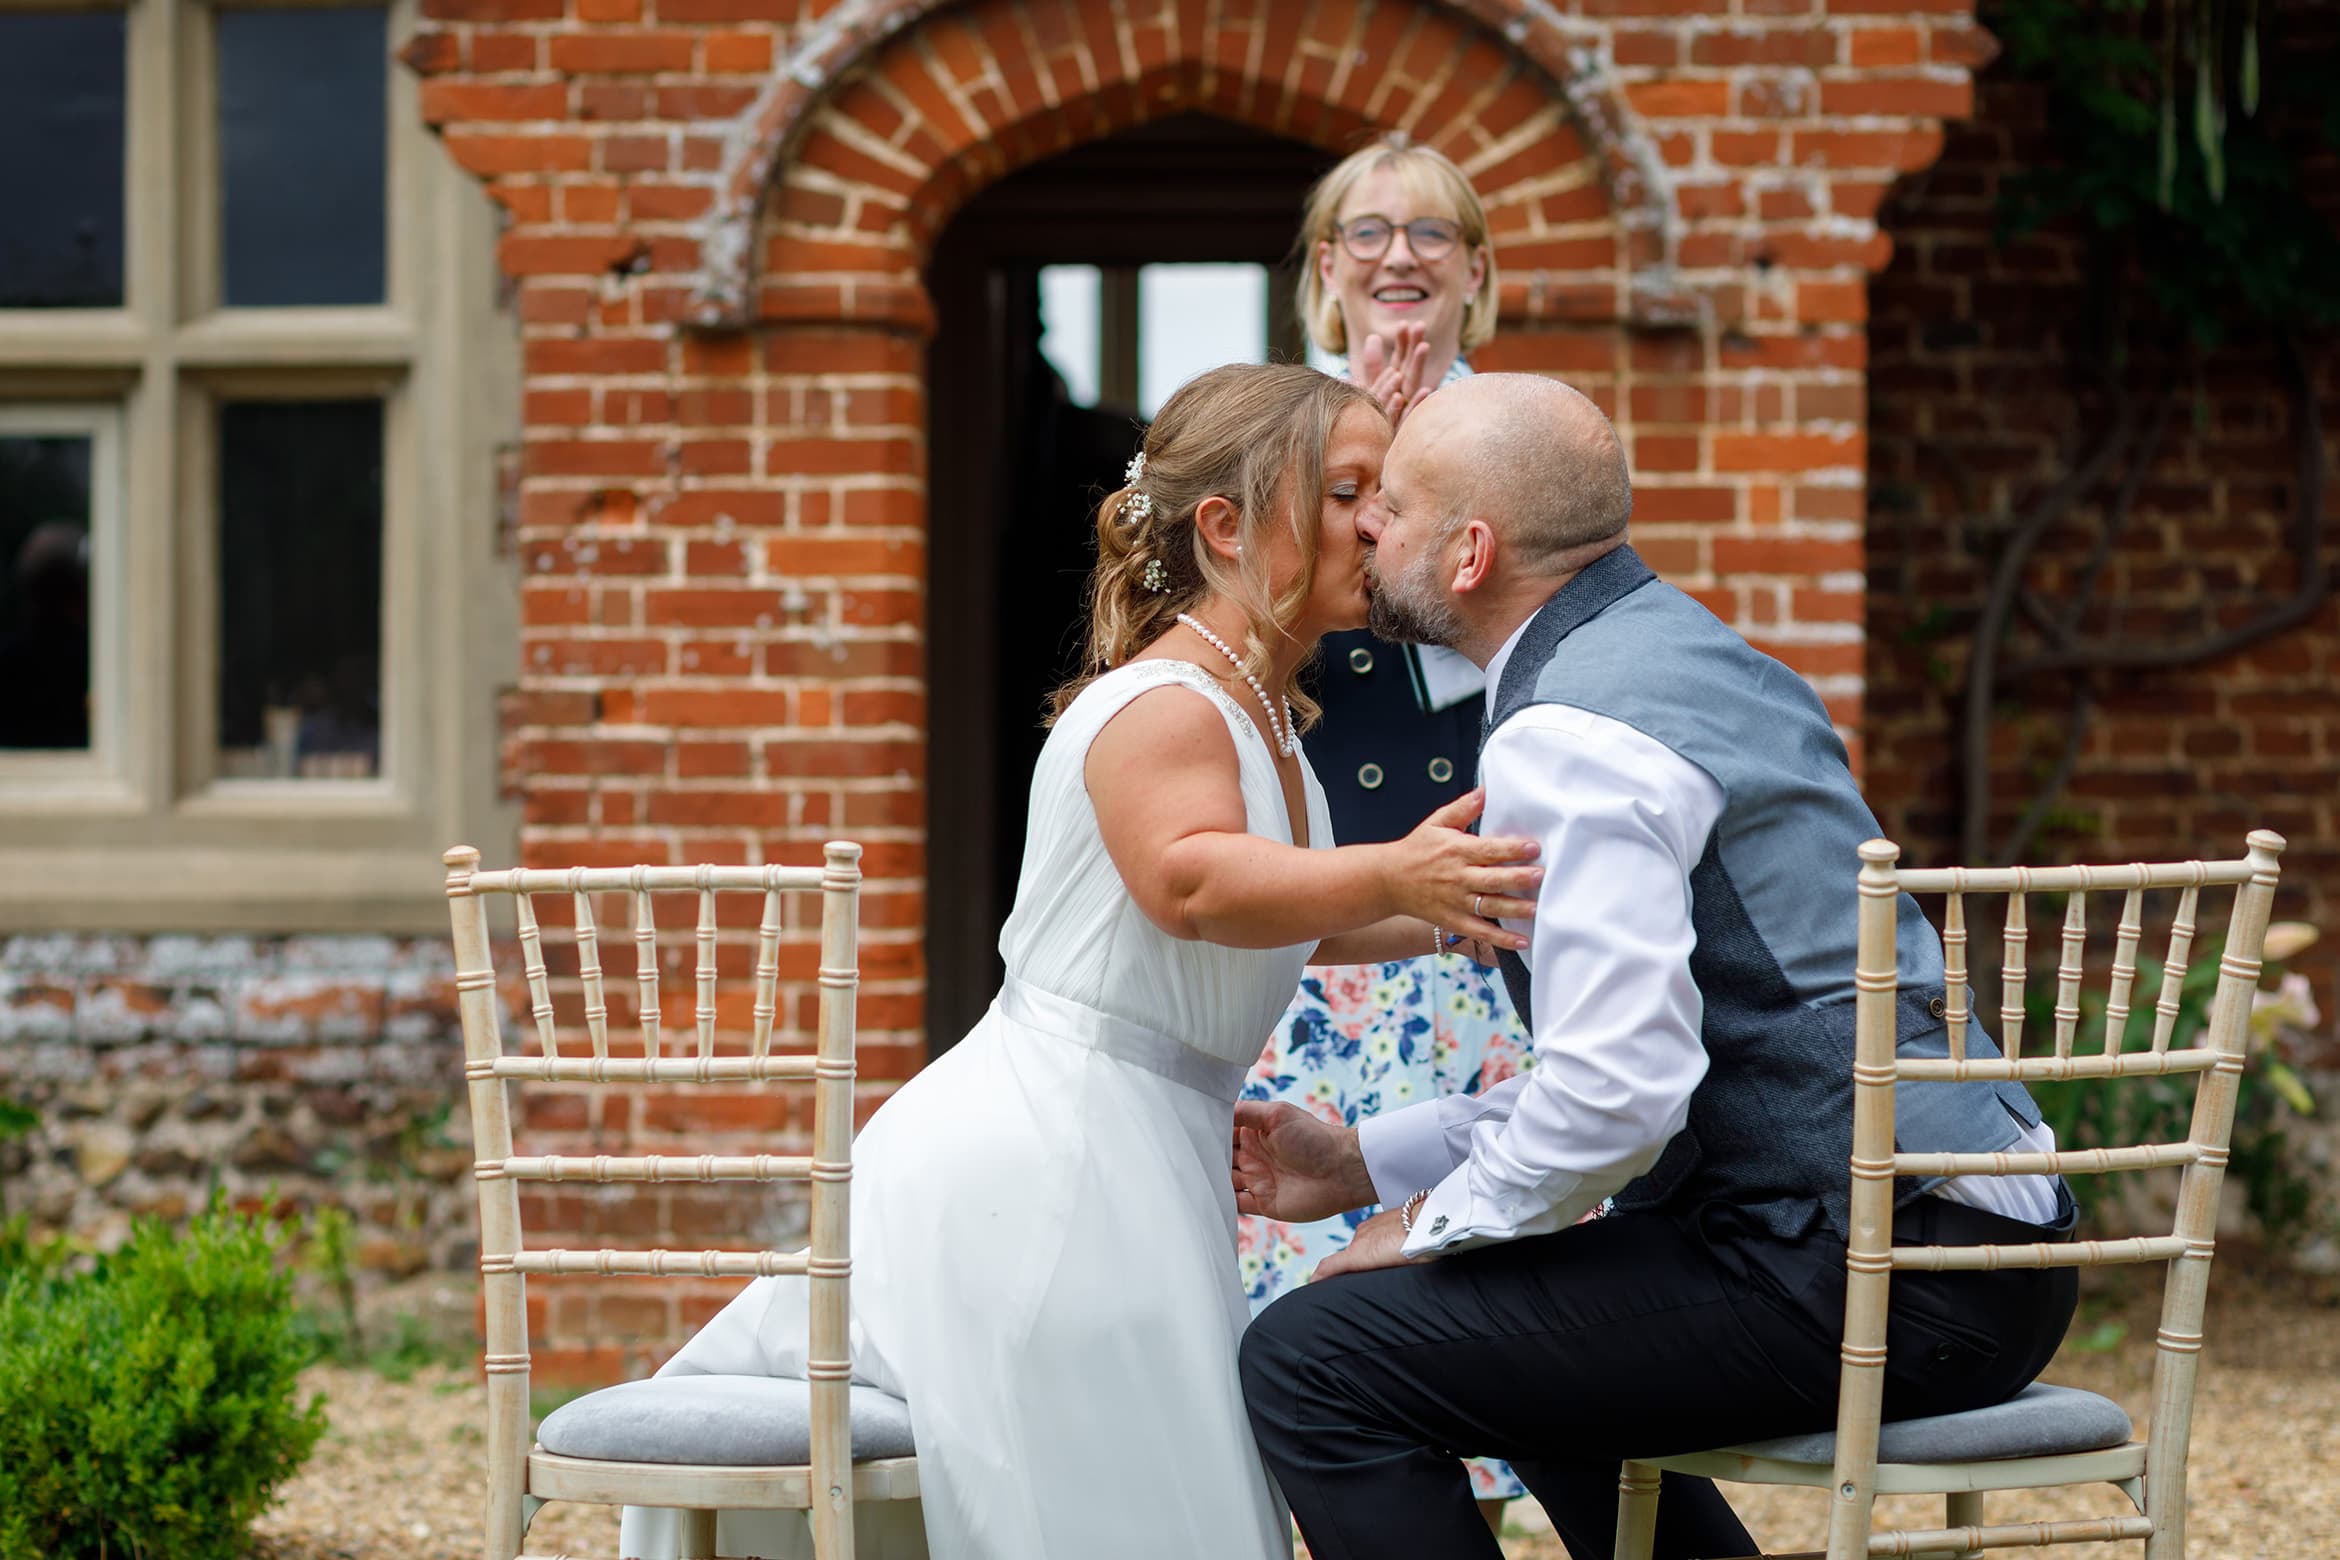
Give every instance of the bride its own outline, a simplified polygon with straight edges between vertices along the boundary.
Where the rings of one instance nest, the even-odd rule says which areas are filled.
[[[855,1377],[907,1399],[919,1458],[926,1544],[936,1560],[1289,1559],[1287,1518],[1255,1451],[1235,1373],[1235,1344],[1249,1314],[1237,1281],[1228,1161],[1234,1097],[1306,963],[1378,962],[1459,938],[1522,947],[1494,918],[1531,914],[1532,844],[1471,836],[1475,792],[1390,844],[1331,849],[1325,804],[1297,737],[1313,710],[1291,682],[1322,634],[1363,624],[1369,563],[1354,518],[1374,496],[1390,432],[1366,393],[1301,366],[1230,365],[1192,380],[1163,407],[1121,489],[1101,504],[1084,675],[1057,694],[1053,729],[1036,767],[1019,893],[1002,935],[1006,983],[978,1026],[878,1110],[855,1145],[852,1306]],[[745,1288],[660,1373],[802,1374],[805,1281],[776,1277]],[[722,1555],[804,1553],[801,1516],[736,1511],[721,1518]],[[672,1515],[632,1508],[623,1521],[622,1555],[673,1555]]]

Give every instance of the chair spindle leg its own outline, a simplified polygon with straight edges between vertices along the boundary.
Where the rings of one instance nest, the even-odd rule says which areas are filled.
[[[1660,1485],[1660,1471],[1646,1464],[1628,1461],[1621,1466],[1614,1560],[1648,1560],[1652,1553]]]

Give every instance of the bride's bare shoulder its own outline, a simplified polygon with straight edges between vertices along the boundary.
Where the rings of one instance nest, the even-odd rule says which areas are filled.
[[[1081,777],[1105,847],[1136,902],[1158,926],[1182,936],[1170,907],[1158,898],[1164,854],[1177,840],[1198,833],[1242,833],[1248,828],[1239,754],[1229,721],[1206,674],[1156,674],[1114,709],[1088,744]]]
[[[1093,780],[1101,759],[1111,765],[1127,761],[1180,765],[1197,761],[1235,760],[1234,741],[1213,682],[1188,663],[1164,660],[1130,662],[1124,670],[1140,673],[1137,688],[1119,688],[1117,706],[1105,715],[1088,748],[1088,767]]]

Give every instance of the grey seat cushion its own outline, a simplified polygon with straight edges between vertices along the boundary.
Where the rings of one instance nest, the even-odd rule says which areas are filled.
[[[2078,1453],[2121,1445],[2128,1441],[2133,1424],[2117,1403],[2091,1392],[2036,1382],[2005,1402],[1961,1413],[1888,1422],[1880,1428],[1879,1462],[1930,1464]],[[1834,1432],[1814,1432],[1729,1447],[1730,1452],[1789,1462],[1824,1465],[1834,1463],[1836,1439]]]
[[[547,1452],[570,1457],[629,1462],[739,1466],[799,1465],[810,1459],[809,1384],[803,1380],[755,1376],[684,1375],[631,1382],[582,1396],[547,1415],[538,1432],[538,1444]],[[914,1454],[908,1404],[876,1388],[854,1385],[849,1390],[853,1455],[858,1461]]]

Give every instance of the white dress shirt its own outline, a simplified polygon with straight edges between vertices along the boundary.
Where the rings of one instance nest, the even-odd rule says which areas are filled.
[[[1484,835],[1537,839],[1545,872],[1526,955],[1535,992],[1534,1068],[1472,1096],[1447,1096],[1362,1121],[1358,1140],[1379,1199],[1391,1207],[1428,1187],[1403,1251],[1417,1257],[1565,1228],[1654,1164],[1681,1127],[1708,1064],[1701,1036],[1703,1001],[1688,968],[1694,941],[1690,879],[1725,804],[1721,788],[1702,768],[1616,719],[1563,705],[1537,704],[1520,711],[1492,733],[1480,756]],[[1938,1195],[2035,1223],[2051,1222],[2057,1203],[2045,1177],[1951,1179],[1935,1189]],[[1490,698],[1525,624],[1521,624],[1486,668]],[[2009,1147],[2023,1151],[2052,1150],[2053,1134],[2043,1123]]]

